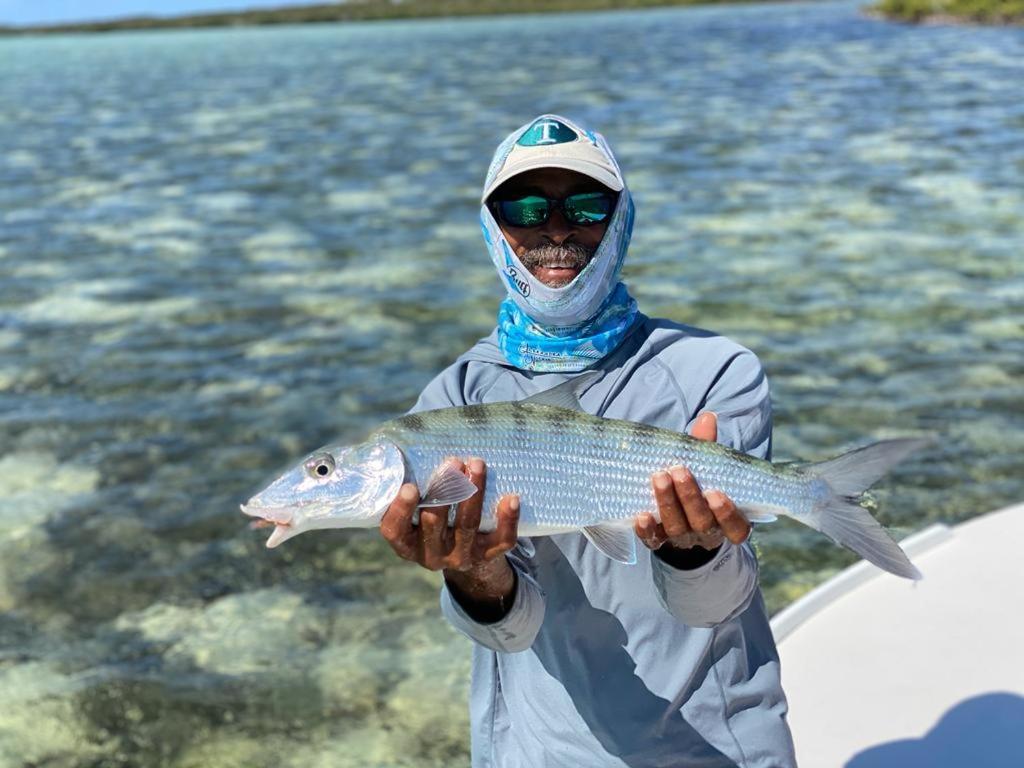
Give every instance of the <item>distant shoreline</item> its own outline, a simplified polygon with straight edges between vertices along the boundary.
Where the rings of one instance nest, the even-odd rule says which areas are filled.
[[[396,20],[622,10],[732,4],[751,4],[786,0],[518,0],[514,6],[498,0],[349,0],[349,2],[193,14],[166,17],[140,16],[89,22],[18,26],[0,26],[0,37],[149,30],[188,29]],[[866,16],[881,20],[919,24],[1006,25],[1024,25],[1024,0],[880,0],[863,8]]]
[[[739,2],[751,4],[767,0],[518,0],[512,8],[509,3],[496,0],[403,0],[397,3],[390,0],[351,0],[343,4],[327,4],[195,14],[169,17],[132,17],[92,22],[23,26],[0,26],[0,36],[14,36],[109,32],[139,30],[264,26],[286,24],[330,23],[354,21],[555,13],[582,11],[623,10],[681,6],[713,5]]]
[[[881,0],[865,9],[868,16],[885,20],[926,25],[1013,26],[1024,25],[1024,0]]]

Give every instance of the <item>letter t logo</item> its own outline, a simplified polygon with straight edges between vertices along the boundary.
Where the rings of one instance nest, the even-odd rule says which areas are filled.
[[[558,120],[550,119],[540,119],[533,123],[530,127],[517,142],[521,146],[538,146],[565,143],[578,139],[576,132]]]
[[[537,145],[557,143],[555,138],[551,137],[551,131],[559,126],[559,123],[552,121],[544,121],[537,124],[541,131],[541,136],[537,141]]]

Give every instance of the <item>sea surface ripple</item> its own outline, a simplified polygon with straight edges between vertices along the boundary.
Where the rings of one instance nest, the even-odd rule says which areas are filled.
[[[437,576],[397,561],[373,532],[309,534],[268,553],[263,532],[246,531],[236,505],[281,465],[333,438],[355,439],[373,424],[404,411],[432,376],[491,327],[501,293],[476,226],[477,196],[492,149],[507,132],[538,112],[559,111],[599,128],[613,142],[638,204],[637,226],[625,277],[647,313],[715,329],[756,350],[767,367],[775,399],[775,458],[813,460],[880,437],[929,433],[940,438],[932,449],[901,466],[879,490],[882,520],[900,537],[937,521],[956,523],[1024,496],[1024,30],[904,26],[865,19],[849,2],[679,9],[642,12],[99,35],[0,41],[0,766],[466,766],[468,645],[438,617]],[[775,610],[852,561],[849,554],[804,528],[779,522],[756,533],[766,599]]]

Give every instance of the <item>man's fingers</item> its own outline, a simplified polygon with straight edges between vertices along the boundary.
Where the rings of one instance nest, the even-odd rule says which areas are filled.
[[[666,472],[656,472],[652,477],[652,483],[655,499],[662,525],[666,534],[673,539],[685,535],[690,532],[690,527],[675,490],[672,477]]]
[[[405,484],[382,518],[381,533],[400,557],[414,561],[431,570],[449,569],[465,570],[513,549],[517,542],[520,502],[518,496],[507,496],[500,499],[496,513],[496,528],[487,534],[480,533],[483,493],[486,483],[486,467],[482,459],[471,459],[467,466],[458,461],[459,470],[465,472],[477,489],[477,493],[457,506],[453,527],[448,526],[449,507],[433,507],[420,510],[418,527],[411,524],[421,495],[413,484]]]
[[[695,421],[691,433],[694,438],[712,442],[717,440],[717,417],[715,413],[708,411],[700,413]]]
[[[685,467],[674,467],[670,471],[674,491],[680,502],[684,511],[689,528],[699,533],[705,533],[715,526],[715,517],[692,474]]]
[[[478,490],[476,494],[459,504],[454,523],[453,544],[446,567],[455,568],[464,568],[471,563],[474,545],[481,518],[483,492],[486,480],[486,467],[482,459],[474,458],[467,463],[467,474]]]
[[[656,550],[662,546],[667,540],[667,536],[663,527],[657,523],[653,515],[649,513],[645,513],[638,516],[635,521],[634,528],[637,535],[645,546],[652,550]]]
[[[712,491],[707,494],[707,501],[719,527],[726,537],[734,544],[740,544],[748,538],[751,530],[750,524],[742,514],[736,508],[733,502],[722,491]]]
[[[496,529],[488,533],[478,535],[476,545],[476,551],[479,557],[484,560],[489,560],[511,550],[516,545],[520,506],[519,496],[512,495],[503,497],[499,502],[496,514]]]
[[[418,552],[418,562],[431,570],[437,570],[443,567],[443,561],[447,557],[451,544],[448,526],[448,506],[424,508],[420,510]]]
[[[416,535],[412,523],[413,515],[420,497],[415,485],[408,483],[401,487],[398,495],[385,512],[380,525],[381,534],[396,553],[403,559],[412,560],[416,558]]]

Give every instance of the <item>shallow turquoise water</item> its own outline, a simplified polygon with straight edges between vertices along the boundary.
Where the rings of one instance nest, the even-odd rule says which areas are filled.
[[[309,535],[269,553],[241,521],[236,506],[277,467],[331,438],[350,438],[407,407],[429,378],[490,327],[500,293],[476,225],[476,198],[492,148],[508,131],[540,111],[562,111],[602,130],[616,148],[638,203],[637,229],[625,276],[646,312],[723,331],[759,352],[771,376],[776,410],[776,458],[816,459],[876,437],[931,432],[937,446],[901,467],[879,492],[884,520],[901,536],[935,521],[956,522],[1024,497],[1024,38],[1022,29],[914,28],[865,20],[848,4],[683,9],[635,13],[0,40],[0,740],[0,766],[357,766],[466,764],[465,645],[438,619],[435,576],[395,561],[371,533]],[[758,533],[765,591],[775,608],[852,561],[844,551],[796,525],[781,524]]]

